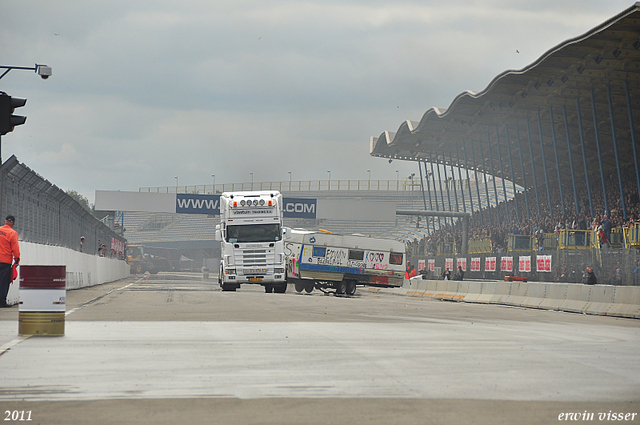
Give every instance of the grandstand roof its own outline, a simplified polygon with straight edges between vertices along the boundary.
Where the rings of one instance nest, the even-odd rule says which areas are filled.
[[[520,70],[508,70],[496,76],[482,92],[466,91],[457,95],[447,109],[430,108],[419,122],[404,121],[395,133],[387,131],[370,141],[370,155],[393,159],[446,163],[451,155],[454,164],[470,169],[476,169],[514,181],[531,188],[533,167],[539,182],[547,166],[548,175],[556,179],[556,156],[562,175],[559,179],[570,178],[570,151],[575,174],[584,176],[583,153],[580,138],[584,138],[584,158],[589,169],[599,170],[598,141],[604,170],[616,170],[615,134],[617,155],[621,170],[635,175],[631,117],[636,133],[640,124],[640,1],[585,34],[568,40],[550,49],[532,64]],[[520,152],[524,158],[521,167]],[[557,147],[554,151],[554,134]]]

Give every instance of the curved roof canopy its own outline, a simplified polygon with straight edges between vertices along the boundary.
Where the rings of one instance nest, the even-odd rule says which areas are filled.
[[[458,95],[446,110],[435,108],[428,109],[419,122],[405,121],[396,132],[386,132],[370,140],[370,155],[393,159],[448,163],[450,155],[455,165],[503,177],[528,188],[532,186],[534,172],[539,182],[545,170],[555,180],[571,179],[571,162],[576,175],[584,174],[584,161],[588,169],[599,170],[601,157],[603,168],[607,174],[615,172],[617,163],[623,172],[635,175],[633,144],[640,141],[632,135],[640,126],[640,1],[585,34],[562,43],[543,54],[536,62],[521,70],[508,70],[499,75],[481,92],[464,92]],[[561,172],[556,176],[556,163]]]

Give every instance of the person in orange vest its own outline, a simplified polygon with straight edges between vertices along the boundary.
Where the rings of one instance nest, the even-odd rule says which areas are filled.
[[[413,277],[417,276],[417,270],[413,267],[415,266],[411,265],[408,273],[409,279]]]
[[[12,279],[12,271],[13,267],[12,263],[19,264],[20,258],[20,253],[18,239],[18,233],[13,228],[15,221],[15,217],[10,215],[5,218],[4,226],[0,227],[0,308],[10,307],[6,299]]]

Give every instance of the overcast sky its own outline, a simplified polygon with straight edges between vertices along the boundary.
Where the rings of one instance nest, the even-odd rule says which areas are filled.
[[[147,186],[167,186],[190,185],[215,183],[250,182],[252,171],[255,181],[287,181],[308,180],[331,179],[369,179],[393,179],[418,171],[415,163],[370,157],[369,140],[386,130],[395,131],[405,119],[418,121],[430,106],[447,108],[455,96],[466,90],[481,91],[501,71],[526,67],[555,45],[584,33],[635,3],[627,0],[539,0],[415,1],[341,0],[275,1],[270,0],[90,1],[1,0],[0,5],[0,66],[33,66],[37,63],[51,66],[54,74],[45,81],[31,71],[13,70],[0,80],[0,90],[29,100],[19,113],[28,117],[27,123],[2,138],[2,160],[12,155],[63,190],[76,190],[93,202],[95,190],[135,190]]]

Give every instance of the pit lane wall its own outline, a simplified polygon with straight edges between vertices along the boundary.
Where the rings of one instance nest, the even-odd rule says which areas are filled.
[[[400,295],[415,297],[428,297],[443,300],[491,304],[498,304],[541,309],[640,319],[640,286],[591,285],[564,283],[488,281],[461,281],[423,280],[419,277],[409,280],[405,279],[403,287],[392,290]]]
[[[83,253],[68,248],[38,244],[20,241],[21,265],[66,265],[66,286],[67,290],[98,285],[104,283],[115,281],[129,276],[129,266],[125,261]],[[19,300],[19,284],[20,274],[17,279],[11,284],[7,299],[8,304],[17,304]]]

